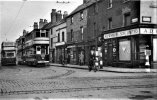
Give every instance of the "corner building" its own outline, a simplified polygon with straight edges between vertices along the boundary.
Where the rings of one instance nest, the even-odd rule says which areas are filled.
[[[90,29],[96,25],[95,33],[99,34],[100,39],[100,43],[96,44],[102,48],[104,66],[122,67],[129,68],[157,68],[157,1],[155,0],[97,0],[97,1],[94,5],[89,8],[88,17],[88,27],[89,33],[94,32]],[[92,9],[96,9],[97,13],[98,14],[92,14]]]

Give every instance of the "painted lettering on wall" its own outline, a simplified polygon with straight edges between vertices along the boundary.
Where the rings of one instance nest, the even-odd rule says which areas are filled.
[[[149,28],[140,28],[140,34],[157,34],[157,29]]]

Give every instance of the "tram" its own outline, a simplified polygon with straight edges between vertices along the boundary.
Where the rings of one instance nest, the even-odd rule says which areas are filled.
[[[17,65],[16,54],[16,47],[15,42],[2,42],[1,47],[1,64],[2,66],[7,65]]]
[[[23,59],[23,63],[29,66],[47,66],[49,64],[49,60],[47,59],[48,55],[45,55],[43,56],[39,54],[33,54],[31,55],[23,57],[26,59]]]

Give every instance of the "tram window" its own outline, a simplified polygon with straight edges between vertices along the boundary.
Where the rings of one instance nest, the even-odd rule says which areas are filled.
[[[14,57],[14,53],[7,53],[7,57]]]
[[[40,51],[40,48],[38,46],[37,51]]]
[[[40,37],[40,32],[36,32],[36,37]]]
[[[41,33],[41,37],[45,37],[45,33]]]

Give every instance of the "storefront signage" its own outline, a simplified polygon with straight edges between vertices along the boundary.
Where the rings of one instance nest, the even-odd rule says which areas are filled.
[[[157,34],[157,29],[149,28],[140,28],[140,34]]]
[[[60,42],[55,44],[57,45],[55,46],[60,46],[65,45],[65,42]]]
[[[123,31],[113,33],[107,34],[104,35],[104,39],[114,38],[119,37],[129,36],[139,34],[139,29],[137,28],[138,29],[134,29]]]

